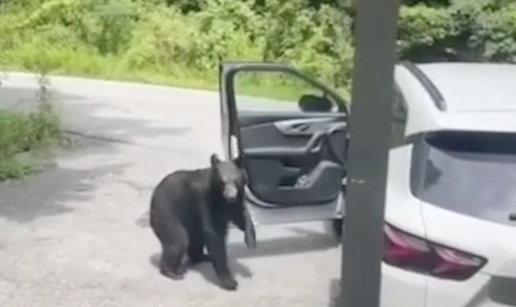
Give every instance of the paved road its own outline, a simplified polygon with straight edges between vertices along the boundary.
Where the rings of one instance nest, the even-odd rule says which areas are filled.
[[[174,282],[160,276],[155,266],[159,246],[147,224],[145,215],[152,186],[165,174],[175,169],[206,166],[211,152],[221,152],[220,146],[218,97],[216,93],[138,84],[97,81],[75,78],[55,78],[51,79],[67,128],[81,135],[76,137],[74,148],[63,153],[52,167],[43,174],[24,183],[0,184],[0,307],[97,307],[114,306],[135,307],[244,306],[311,307],[328,306],[339,268],[339,254],[332,238],[319,223],[290,225],[281,227],[265,226],[258,229],[259,248],[252,252],[244,247],[242,233],[231,231],[229,253],[233,259],[232,266],[240,285],[238,292],[225,292],[213,284],[213,273],[209,264],[189,273],[184,281]],[[0,89],[0,99],[4,105],[29,106],[36,87],[33,75],[11,73]]]

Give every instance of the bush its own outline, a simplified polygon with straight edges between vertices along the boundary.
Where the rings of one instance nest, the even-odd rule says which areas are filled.
[[[191,48],[191,38],[195,33],[195,29],[189,25],[185,18],[174,9],[163,7],[163,9],[147,12],[142,16],[140,26],[135,30],[127,51],[122,58],[122,64],[130,70],[155,69],[172,72],[176,70],[177,66],[187,66],[190,59],[189,52]]]
[[[17,179],[36,172],[40,170],[42,159],[48,151],[58,145],[62,137],[61,123],[59,118],[52,105],[47,100],[46,85],[42,84],[40,90],[39,103],[36,109],[26,112],[9,109],[0,109],[0,181],[11,179]],[[41,82],[45,82],[44,77],[42,77]]]
[[[421,4],[417,4],[413,6],[402,7],[400,11],[398,38],[398,54],[401,59],[408,59],[418,61],[431,61],[447,59],[454,52],[449,48],[447,48],[456,36],[456,27],[454,19],[450,11],[446,9],[431,7]]]
[[[471,26],[472,35],[468,41],[468,46],[475,51],[478,60],[482,61],[503,62],[516,62],[516,4],[511,4],[494,10],[485,10],[479,14]]]

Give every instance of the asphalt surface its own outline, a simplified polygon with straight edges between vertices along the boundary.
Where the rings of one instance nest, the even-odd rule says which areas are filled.
[[[72,132],[74,146],[61,154],[53,165],[40,175],[25,182],[0,184],[0,307],[93,307],[122,306],[126,307],[193,306],[220,307],[224,306],[311,307],[327,306],[331,303],[340,269],[340,254],[333,238],[320,222],[278,226],[263,226],[257,229],[258,245],[257,250],[248,250],[243,243],[243,234],[234,229],[230,233],[229,253],[233,270],[239,283],[238,292],[227,292],[217,286],[211,266],[207,263],[189,272],[184,281],[172,281],[161,276],[155,265],[159,255],[159,246],[149,227],[146,214],[152,187],[167,173],[180,168],[194,168],[206,166],[211,152],[221,153],[218,97],[217,93],[129,83],[98,81],[76,78],[54,77],[52,81],[53,97],[58,103],[67,128]],[[12,73],[0,85],[0,107],[31,107],[37,86],[33,75]]]

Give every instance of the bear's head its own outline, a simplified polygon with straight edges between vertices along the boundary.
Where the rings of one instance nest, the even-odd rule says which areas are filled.
[[[244,188],[247,183],[247,177],[244,170],[241,166],[240,159],[233,161],[223,161],[215,154],[211,154],[210,160],[213,177],[213,183],[222,194],[225,200],[229,203],[236,203],[243,194]]]

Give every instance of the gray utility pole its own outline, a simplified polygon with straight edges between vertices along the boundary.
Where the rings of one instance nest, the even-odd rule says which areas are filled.
[[[348,158],[348,175],[343,242],[340,302],[342,307],[378,307],[380,302],[381,262],[383,255],[383,232],[387,167],[390,135],[391,131],[391,112],[394,95],[394,67],[396,59],[395,53],[399,0],[355,0],[356,13],[355,46],[352,92],[352,102],[350,122],[350,144]]]

